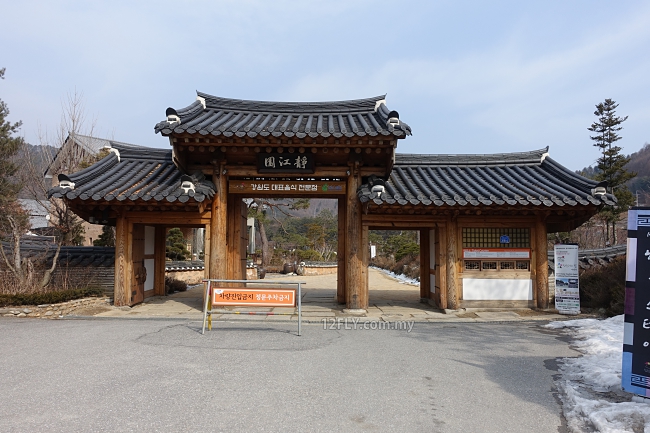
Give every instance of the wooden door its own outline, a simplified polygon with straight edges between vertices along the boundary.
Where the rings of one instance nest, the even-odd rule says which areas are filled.
[[[144,285],[146,278],[146,269],[144,265],[145,233],[144,225],[140,224],[133,224],[132,249],[132,266],[133,272],[131,280],[131,305],[143,302],[144,298]]]

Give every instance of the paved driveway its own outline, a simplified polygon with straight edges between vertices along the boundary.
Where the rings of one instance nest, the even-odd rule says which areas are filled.
[[[296,323],[240,322],[219,323],[213,331],[200,336],[198,321],[150,319],[31,320],[0,318],[0,364],[3,370],[0,394],[0,432],[137,432],[218,431],[314,432],[329,431],[444,432],[557,432],[562,425],[560,405],[555,400],[553,382],[555,358],[575,355],[557,335],[531,322],[495,323],[415,323],[412,331],[345,329],[324,329],[320,324],[303,325],[303,337],[296,336]]]

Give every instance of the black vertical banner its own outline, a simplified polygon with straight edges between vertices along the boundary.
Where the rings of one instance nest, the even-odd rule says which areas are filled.
[[[650,376],[650,218],[646,218],[640,217],[638,221],[637,240],[636,276],[634,300],[634,320],[632,370],[632,375],[646,376]]]

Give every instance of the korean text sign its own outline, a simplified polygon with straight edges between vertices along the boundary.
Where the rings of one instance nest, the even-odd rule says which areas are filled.
[[[277,306],[296,307],[296,299],[295,290],[291,289],[285,289],[261,288],[255,289],[233,288],[212,288],[212,306],[227,306],[231,305],[248,306]]]
[[[578,259],[578,245],[569,245],[559,244],[554,246],[555,280],[555,308],[562,314],[580,314],[580,309],[579,282]]]
[[[650,208],[634,207],[628,213],[628,227],[626,279],[624,314],[624,328],[622,372],[622,388],[626,391],[650,398]]]

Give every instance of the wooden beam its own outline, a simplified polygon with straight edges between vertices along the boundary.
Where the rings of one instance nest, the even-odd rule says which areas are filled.
[[[447,276],[446,280],[447,288],[447,308],[455,310],[459,306],[457,294],[458,290],[457,286],[458,282],[457,275],[457,228],[456,230],[457,220],[454,218],[449,218],[446,225],[447,226],[446,247],[446,270]]]
[[[543,215],[539,215],[535,225],[535,247],[536,283],[537,307],[540,308],[545,309],[549,308],[548,279],[548,267],[547,244],[547,231],[545,218]]]
[[[117,220],[116,225],[115,254],[114,292],[114,306],[125,306],[129,305],[130,299],[130,275],[128,272],[127,259],[128,261],[127,246],[127,234],[128,224],[124,214],[120,214]]]
[[[165,273],[166,251],[166,227],[162,226],[155,226],[154,245],[154,295],[159,296],[165,295]]]
[[[346,222],[347,212],[346,206],[347,198],[338,198],[338,212],[337,261],[338,266],[337,271],[337,287],[336,300],[338,304],[346,304],[346,253],[345,242],[347,230]]]
[[[361,205],[357,195],[357,190],[361,183],[361,179],[358,172],[348,176],[347,193],[347,204],[346,202],[347,216],[346,251],[347,264],[346,275],[346,305],[349,310],[364,310],[368,308],[367,286],[365,287],[362,273],[363,263],[362,226],[362,218]]]

